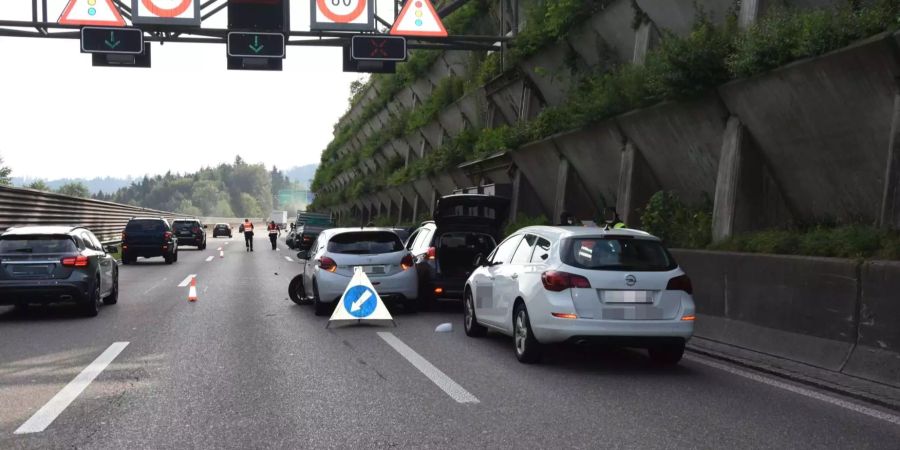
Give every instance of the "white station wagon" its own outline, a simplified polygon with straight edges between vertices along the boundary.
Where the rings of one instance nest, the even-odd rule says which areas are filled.
[[[647,348],[652,361],[663,364],[675,364],[681,360],[687,341],[692,337],[695,315],[691,281],[680,268],[658,238],[637,230],[623,229],[608,230],[588,227],[554,227],[540,226],[521,229],[506,239],[487,257],[477,263],[478,267],[467,280],[464,306],[466,335],[473,337],[483,336],[489,328],[514,337],[516,355],[520,362],[531,363],[539,361],[543,344],[594,341],[628,347]]]

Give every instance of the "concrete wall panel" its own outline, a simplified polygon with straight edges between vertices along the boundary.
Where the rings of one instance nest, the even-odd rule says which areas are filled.
[[[550,219],[553,215],[558,174],[560,159],[552,139],[546,139],[525,146],[510,153],[512,158],[518,168],[536,192],[541,211]]]
[[[620,162],[624,139],[614,122],[605,122],[575,132],[558,135],[554,139],[558,149],[570,162],[572,167],[593,199],[602,201],[607,205],[615,205],[619,179]]]
[[[900,262],[880,262],[876,261],[865,264],[862,269],[862,298],[858,345],[844,371],[853,375],[889,384],[900,385],[900,327],[898,323],[900,317]]]
[[[631,61],[634,53],[635,32],[632,26],[634,11],[629,0],[618,0],[610,5],[602,12],[593,16],[589,22],[596,33],[601,36],[608,46],[620,61]]]
[[[563,103],[568,97],[568,91],[578,82],[566,60],[568,56],[568,49],[563,44],[553,46],[542,51],[520,64],[521,68],[540,92],[541,97],[551,106],[557,106]]]
[[[688,34],[696,21],[697,13],[695,5],[700,7],[716,24],[725,24],[727,15],[734,6],[734,0],[668,0],[664,1],[654,0],[637,0],[638,4],[659,29],[669,31],[682,36]]]

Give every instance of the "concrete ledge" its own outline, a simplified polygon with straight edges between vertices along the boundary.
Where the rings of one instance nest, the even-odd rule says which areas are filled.
[[[865,264],[862,269],[862,299],[858,346],[846,366],[845,373],[889,384],[900,385],[900,262],[873,261]]]

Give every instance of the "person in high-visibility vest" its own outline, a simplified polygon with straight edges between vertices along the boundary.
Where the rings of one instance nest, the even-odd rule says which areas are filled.
[[[277,246],[277,238],[280,234],[280,230],[274,221],[271,221],[268,225],[267,230],[268,228],[268,235],[272,246],[272,250],[276,250]]]
[[[253,247],[254,225],[249,219],[245,219],[243,226],[245,241],[246,248],[248,252],[253,252]]]
[[[626,224],[622,221],[614,207],[608,207],[605,209],[604,220],[608,229],[620,229],[627,228]]]

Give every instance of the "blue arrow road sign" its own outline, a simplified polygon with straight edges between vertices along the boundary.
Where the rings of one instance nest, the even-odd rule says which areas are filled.
[[[358,285],[349,289],[344,297],[343,305],[347,312],[354,317],[361,319],[368,317],[374,312],[378,302],[376,293],[371,289],[366,286]]]

